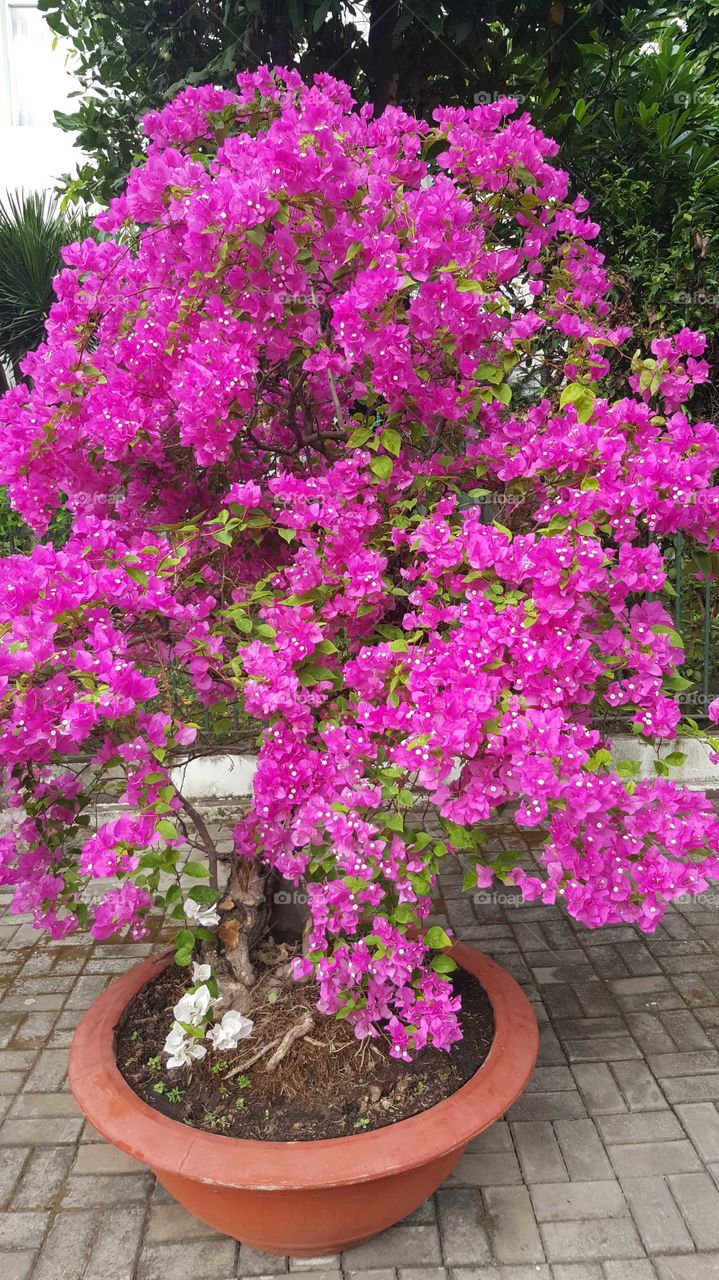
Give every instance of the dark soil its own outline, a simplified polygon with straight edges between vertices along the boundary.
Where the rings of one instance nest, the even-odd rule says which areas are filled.
[[[316,993],[312,984],[284,983],[279,990],[261,978],[257,985],[257,1007],[247,1011],[255,1021],[254,1033],[230,1053],[216,1054],[208,1044],[207,1057],[191,1066],[168,1071],[161,1050],[172,1020],[172,1009],[188,986],[188,972],[171,965],[132,1000],[116,1033],[117,1065],[133,1091],[152,1107],[177,1121],[206,1131],[237,1137],[282,1141],[332,1138],[384,1127],[434,1106],[465,1084],[484,1062],[492,1043],[494,1024],[490,1001],[477,981],[460,969],[454,975],[455,990],[462,996],[461,1024],[464,1038],[447,1053],[428,1047],[407,1064],[389,1058],[384,1040],[358,1041],[346,1023],[328,1018],[314,1010],[314,1023],[310,1036],[297,1040],[277,1068],[266,1070],[267,1053],[245,1068],[264,1046],[275,1042],[313,1006]]]

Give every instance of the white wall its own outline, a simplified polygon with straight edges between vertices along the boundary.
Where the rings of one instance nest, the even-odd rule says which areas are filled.
[[[711,763],[709,746],[690,738],[678,738],[668,744],[659,754],[659,758],[677,750],[687,755],[685,763],[678,767],[671,767],[668,779],[695,790],[719,791],[719,766]],[[641,738],[630,734],[621,734],[612,739],[612,752],[614,761],[627,760],[638,762],[640,766],[638,777],[644,779],[655,779],[654,762],[658,755],[654,748]]]
[[[198,757],[176,767],[171,774],[173,783],[191,800],[210,803],[214,801],[250,796],[257,758],[251,754],[230,753]],[[687,755],[685,765],[670,770],[670,780],[693,789],[719,791],[719,766],[710,763],[708,747],[692,739],[678,738],[659,754],[665,755],[671,750],[681,751]],[[632,760],[640,763],[639,777],[652,779],[656,776],[653,765],[655,749],[635,735],[619,734],[611,740],[614,760]]]
[[[74,171],[80,153],[73,148],[70,136],[54,125],[54,110],[74,110],[73,98],[68,97],[75,83],[69,66],[67,51],[60,42],[54,45],[53,35],[33,0],[0,0],[0,192],[22,188],[27,191],[51,189],[61,174]]]
[[[251,755],[229,753],[197,757],[179,765],[171,770],[171,781],[189,800],[212,801],[252,795],[252,784],[256,767],[256,758]]]

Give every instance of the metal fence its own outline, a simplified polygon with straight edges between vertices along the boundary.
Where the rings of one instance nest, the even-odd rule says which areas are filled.
[[[698,579],[694,554],[688,555],[682,534],[678,534],[667,552],[669,564],[669,580],[675,592],[673,601],[675,626],[683,638],[686,654],[682,674],[692,682],[692,687],[678,696],[685,713],[700,721],[706,718],[708,704],[719,695],[719,671],[716,658],[719,642],[719,601],[716,583],[709,578]]]

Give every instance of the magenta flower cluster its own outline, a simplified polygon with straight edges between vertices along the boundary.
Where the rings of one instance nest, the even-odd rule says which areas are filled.
[[[0,843],[0,883],[14,885],[14,906],[59,937],[83,924],[98,938],[127,926],[140,937],[154,901],[181,921],[214,920],[218,888],[200,882],[183,904],[179,877],[183,805],[170,766],[195,733],[174,711],[173,680],[210,707],[235,698],[264,724],[251,808],[235,828],[236,852],[308,886],[311,927],[297,973],[316,973],[322,1011],[351,1020],[359,1036],[385,1034],[400,1059],[429,1043],[447,1049],[460,1034],[445,932],[428,922],[438,871],[454,858],[464,865],[468,890],[500,878],[531,900],[558,902],[589,928],[622,921],[653,930],[670,902],[719,874],[719,824],[709,800],[670,781],[678,733],[703,736],[679,711],[681,640],[672,627],[668,549],[675,534],[708,551],[719,549],[719,433],[686,409],[694,388],[708,379],[702,335],[684,330],[637,354],[626,328],[614,326],[596,227],[553,159],[557,149],[509,99],[486,106],[437,110],[431,124],[391,107],[377,120],[328,75],[307,87],[294,72],[263,70],[239,77],[238,91],[192,88],[146,119],[147,158],[96,225],[103,235],[66,249],[44,345],[24,362],[33,384],[9,391],[0,407],[0,473],[17,511],[42,535],[63,502],[72,517],[69,541],[0,563],[0,746],[15,827]],[[613,758],[605,726],[619,714],[657,751],[657,778],[639,781],[632,761]],[[541,840],[536,861],[493,853],[486,826],[509,817]],[[88,834],[93,801],[114,788],[128,813]]]

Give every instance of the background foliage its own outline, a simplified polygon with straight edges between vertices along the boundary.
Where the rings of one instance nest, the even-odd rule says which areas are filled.
[[[233,87],[236,71],[262,62],[297,63],[305,76],[324,69],[350,82],[361,99],[372,99],[379,109],[392,100],[426,116],[437,104],[490,96],[517,88],[541,98],[566,90],[582,62],[584,44],[596,38],[615,46],[621,38],[622,16],[628,8],[626,0],[616,0],[611,9],[601,0],[442,0],[258,0],[204,0],[188,6],[165,0],[149,5],[142,0],[109,0],[99,9],[91,0],[38,0],[52,31],[72,42],[83,92],[76,113],[58,116],[61,124],[76,134],[89,157],[70,193],[105,201],[120,188],[139,148],[138,123],[143,113],[171,97],[182,84],[209,81]]]
[[[237,70],[265,61],[298,63],[305,75],[327,69],[352,83],[360,99],[373,99],[379,108],[391,100],[427,116],[438,102],[486,101],[505,92],[518,95],[540,125],[561,142],[563,163],[590,199],[617,282],[618,297],[639,325],[665,320],[669,328],[689,322],[709,329],[715,347],[719,325],[719,251],[715,234],[719,204],[719,0],[634,6],[601,0],[411,0],[205,0],[188,6],[167,0],[148,6],[141,0],[110,0],[99,9],[91,0],[39,0],[52,30],[72,42],[83,89],[75,113],[58,116],[89,157],[66,187],[71,198],[106,201],[118,191],[141,148],[140,117],[185,84],[211,81],[232,86]]]
[[[53,298],[52,282],[61,266],[60,250],[63,246],[87,233],[91,221],[83,212],[63,208],[55,198],[44,193],[10,193],[0,203],[0,394],[11,382],[28,381],[19,365],[27,352],[36,348],[43,339],[47,314]],[[0,488],[0,555],[29,550],[34,542],[31,532],[10,505],[4,488]],[[67,533],[67,514],[63,510],[54,521],[50,537],[52,541],[61,544]]]
[[[35,193],[10,193],[0,203],[0,390],[4,389],[8,373],[17,381],[22,378],[20,362],[25,354],[36,347],[43,338],[46,316],[53,297],[52,282],[61,264],[60,251],[63,246],[85,233],[89,226],[89,219],[80,213],[64,210],[52,196]]]
[[[563,164],[571,171],[575,184],[591,200],[592,214],[602,224],[602,246],[612,267],[619,299],[626,304],[632,323],[641,330],[663,324],[671,331],[687,323],[708,332],[716,360],[719,331],[719,104],[718,88],[719,56],[718,5],[704,1],[660,13],[630,12],[618,29],[616,43],[595,38],[583,46],[574,82],[562,93],[537,85],[544,98],[534,109],[546,129],[561,141]]]

